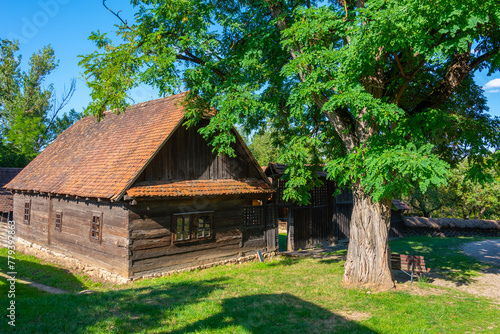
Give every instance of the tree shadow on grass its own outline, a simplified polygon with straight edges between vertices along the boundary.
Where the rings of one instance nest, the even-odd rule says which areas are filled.
[[[377,333],[372,330],[355,322],[348,320],[344,317],[331,312],[312,303],[300,299],[292,295],[285,293],[283,294],[260,294],[226,299],[221,302],[222,309],[219,313],[186,326],[181,329],[167,332],[172,334],[191,333],[201,331],[210,331],[215,333],[223,331],[229,332],[262,333],[317,333],[338,332],[361,333]]]
[[[16,301],[16,331],[24,333],[74,333],[103,332],[133,333],[142,332],[161,332],[162,328],[169,328],[169,322],[184,321],[182,314],[185,308],[195,305],[217,290],[223,289],[224,277],[198,282],[177,282],[162,284],[151,284],[151,286],[108,291],[82,295],[75,294],[51,295],[26,302],[22,300]],[[4,323],[0,322],[0,332],[4,333],[9,326]]]
[[[77,292],[86,289],[82,282],[76,278],[74,274],[68,269],[57,267],[53,264],[43,264],[35,261],[40,261],[38,258],[18,253],[14,256],[16,278],[26,279],[38,283],[72,292]],[[0,268],[7,268],[8,260],[6,248],[5,249],[0,250]],[[30,261],[31,257],[34,261]]]
[[[231,296],[229,291],[225,290],[225,277],[220,277],[215,279],[199,281],[168,282],[164,284],[151,284],[151,286],[103,292],[87,295],[68,294],[64,295],[52,295],[26,301],[18,300],[16,306],[16,331],[24,333],[82,333],[97,332],[130,333],[145,332],[164,333],[219,332],[236,333],[311,333],[342,332],[375,333],[370,329],[316,305],[288,294],[262,294],[238,297]],[[0,325],[0,332],[7,332],[8,326],[3,321]]]
[[[323,259],[319,261],[320,263],[325,264],[337,264],[343,262],[345,262],[345,257],[340,257],[340,256],[338,257],[332,257]]]
[[[296,264],[300,262],[302,259],[298,257],[283,257],[279,260],[278,260],[270,262],[266,262],[266,266],[272,267],[287,266],[291,266]]]

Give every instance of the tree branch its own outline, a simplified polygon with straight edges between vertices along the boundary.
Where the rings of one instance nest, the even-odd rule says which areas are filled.
[[[129,26],[128,25],[127,21],[123,20],[119,15],[119,14],[121,11],[116,12],[116,13],[112,10],[106,6],[105,1],[107,0],[103,0],[103,6],[119,19],[123,24],[124,26],[130,30],[135,32],[135,30]]]
[[[45,137],[49,132],[57,117],[60,111],[68,104],[74,93],[76,89],[76,79],[73,78],[70,83],[70,87],[68,91],[67,92],[63,92],[63,97],[58,107],[54,103],[54,112],[51,118],[51,119],[47,125],[44,132],[39,138],[37,142],[37,150],[38,152],[41,148],[42,142]]]
[[[176,58],[180,60],[190,61],[199,65],[206,66],[206,62],[200,58],[194,55],[186,50],[182,51],[187,55],[188,56],[186,56],[179,54],[176,55]],[[221,78],[224,79],[226,78],[225,74],[220,70],[212,67],[211,70]]]
[[[348,110],[342,109],[338,109],[330,111],[323,110],[323,106],[328,102],[328,97],[324,94],[317,94],[313,93],[312,95],[314,103],[317,105],[330,122],[339,136],[345,144],[348,150],[352,149],[353,147],[357,146],[357,141],[354,132],[353,120]],[[278,20],[276,24],[279,31],[282,32],[289,27],[283,15],[283,10],[280,2],[275,2],[271,0],[265,0],[272,17]],[[288,50],[293,60],[296,59],[302,51],[299,45],[289,46]],[[300,80],[304,82],[306,78],[304,73],[300,70],[299,75]]]
[[[498,47],[498,48],[490,50],[477,58],[473,61],[472,61],[470,65],[471,69],[475,69],[476,68],[481,64],[486,61],[490,59],[494,56],[500,52],[500,47]]]
[[[397,66],[403,78],[407,79],[408,80],[411,78],[407,76],[402,66],[398,56],[396,53],[393,53],[393,55],[396,61]]]
[[[406,90],[413,79],[418,73],[422,67],[425,63],[425,60],[423,60],[418,66],[416,70],[408,77],[406,78],[406,82],[402,85],[398,91],[394,100],[395,105],[399,105],[400,100],[405,90]],[[398,68],[400,65],[401,64],[398,64]]]

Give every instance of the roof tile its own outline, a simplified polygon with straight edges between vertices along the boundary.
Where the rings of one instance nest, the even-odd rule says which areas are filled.
[[[5,188],[23,191],[35,191],[84,197],[117,199],[181,121],[185,111],[180,103],[186,94],[180,94],[138,104],[129,107],[124,113],[116,114],[108,111],[99,123],[92,115],[81,119],[63,133],[36,158],[12,181]]]
[[[145,182],[138,183],[127,191],[127,195],[133,198],[156,197],[176,197],[180,196],[184,197],[201,196],[226,195],[251,194],[257,194],[274,193],[274,188],[262,180],[254,179],[241,179],[237,180],[231,179],[220,179],[218,180],[201,180],[179,181],[167,181]]]

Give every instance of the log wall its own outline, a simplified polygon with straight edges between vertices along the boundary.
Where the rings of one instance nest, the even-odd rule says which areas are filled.
[[[129,276],[128,246],[129,242],[128,221],[128,213],[122,204],[115,204],[55,197],[50,198],[44,195],[24,194],[15,193],[14,198],[14,218],[16,222],[16,234],[22,239],[42,245],[50,249],[75,258],[82,261],[125,277]],[[102,213],[102,235],[101,242],[91,240],[90,232],[93,213]],[[31,215],[29,225],[24,223],[24,205],[26,201],[31,201]],[[62,225],[60,231],[55,229],[56,210],[62,212]]]
[[[165,273],[185,268],[199,266],[243,256],[248,252],[266,248],[266,244],[264,227],[248,230],[243,229],[243,199],[224,197],[140,201],[135,205],[129,206],[130,230],[130,274],[134,277],[148,276],[154,273]],[[173,214],[213,211],[213,232],[211,238],[184,242],[173,242],[172,230],[175,232],[172,220]]]
[[[229,157],[225,155],[217,155],[212,152],[212,148],[201,135],[197,132],[199,127],[194,126],[187,129],[181,125],[173,134],[171,138],[164,146],[143,172],[137,181],[178,180],[216,179],[241,178],[262,178],[251,159],[239,141],[234,146],[236,153],[236,157]]]

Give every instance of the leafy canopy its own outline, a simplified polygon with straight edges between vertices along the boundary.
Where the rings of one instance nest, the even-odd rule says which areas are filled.
[[[340,184],[357,186],[377,201],[409,192],[415,184],[424,192],[430,186],[439,186],[447,181],[449,167],[467,156],[471,162],[471,178],[486,179],[484,166],[498,163],[499,120],[489,117],[482,90],[474,83],[473,72],[479,69],[497,72],[500,65],[500,14],[496,0],[438,0],[430,2],[416,0],[326,1],[294,1],[132,0],[136,13],[130,23],[116,13],[118,44],[97,30],[90,37],[98,47],[94,53],[83,56],[81,61],[93,99],[87,110],[98,116],[106,109],[122,109],[130,102],[126,93],[141,83],[152,84],[164,95],[188,89],[188,125],[194,124],[209,110],[218,110],[208,125],[200,131],[220,153],[232,154],[232,124],[243,124],[248,131],[265,127],[268,119],[284,138],[281,162],[289,163],[287,197],[302,202],[307,201],[307,191],[318,182],[314,172],[321,162],[327,162],[328,171]]]
[[[69,101],[75,89],[74,79],[68,92],[64,94],[58,105],[55,92],[53,85],[43,86],[46,77],[58,66],[53,49],[49,46],[32,55],[29,61],[29,67],[27,71],[21,71],[22,56],[18,54],[19,50],[18,42],[0,38],[0,166],[7,167],[24,167],[42,150],[62,132],[81,116],[73,110],[61,116],[59,114],[61,110]]]

